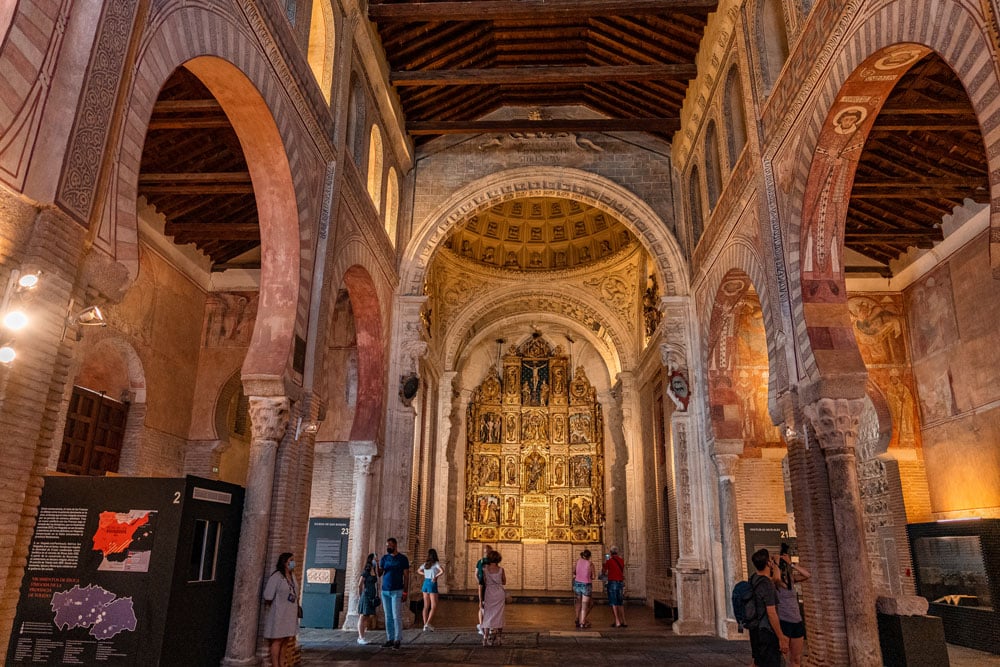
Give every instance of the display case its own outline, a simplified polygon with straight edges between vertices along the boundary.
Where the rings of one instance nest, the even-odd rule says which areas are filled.
[[[1000,655],[1000,616],[996,607],[1000,599],[1000,519],[974,519],[909,525],[907,529],[911,545],[917,593],[929,601],[929,614],[943,618],[946,639],[950,642]]]

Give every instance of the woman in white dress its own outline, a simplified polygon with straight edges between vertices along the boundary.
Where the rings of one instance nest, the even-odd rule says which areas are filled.
[[[281,660],[284,649],[289,640],[296,635],[299,624],[297,588],[292,574],[295,564],[292,553],[285,552],[279,556],[276,569],[269,578],[265,586],[263,596],[265,604],[265,618],[263,635],[269,642],[269,648],[271,667],[281,667]]]
[[[489,556],[489,560],[484,569],[484,576],[485,592],[483,604],[483,617],[482,626],[484,646],[501,645],[502,633],[504,625],[504,613],[506,597],[505,587],[506,583],[505,570],[498,565],[502,561],[501,554],[497,551],[492,551]]]

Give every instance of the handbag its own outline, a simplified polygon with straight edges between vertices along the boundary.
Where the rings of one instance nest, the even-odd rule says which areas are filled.
[[[304,618],[303,617],[303,609],[301,605],[297,605],[297,617],[300,619]]]

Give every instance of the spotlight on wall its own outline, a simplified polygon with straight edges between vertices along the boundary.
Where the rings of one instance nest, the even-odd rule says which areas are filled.
[[[19,269],[13,269],[11,273],[0,304],[0,323],[7,333],[0,348],[0,364],[9,364],[18,356],[14,346],[13,334],[23,330],[30,324],[30,319],[25,311],[21,307],[25,299],[22,294],[33,289],[39,284],[41,272],[37,271],[22,274]]]
[[[79,327],[84,326],[107,326],[107,323],[101,310],[96,306],[89,306],[79,311],[74,312],[74,300],[71,298],[67,312],[67,316],[64,323],[63,333],[61,339],[65,338],[66,332],[71,328],[76,329],[76,338],[78,341],[82,339],[82,333]]]

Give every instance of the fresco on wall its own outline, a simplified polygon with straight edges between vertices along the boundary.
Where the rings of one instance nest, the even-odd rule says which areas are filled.
[[[856,295],[849,297],[848,304],[854,333],[861,356],[867,367],[871,381],[880,389],[887,402],[893,422],[893,432],[889,447],[905,446],[909,447],[920,446],[919,431],[919,416],[914,379],[910,369],[907,341],[907,324],[904,312],[902,295],[897,293]]]
[[[958,339],[958,329],[955,316],[949,265],[945,264],[929,274],[907,291],[907,310],[911,334],[914,362],[950,348]]]
[[[728,396],[725,403],[734,403],[739,407],[741,426],[739,435],[748,446],[782,445],[779,429],[772,424],[768,409],[768,386],[769,376],[767,346],[761,304],[746,278],[731,278],[721,286],[719,308],[725,311],[717,326],[720,332],[714,344],[710,361],[710,379],[713,395],[720,398]]]
[[[203,337],[203,347],[245,347],[249,345],[257,310],[257,292],[216,292],[208,295],[206,299],[205,327]]]

